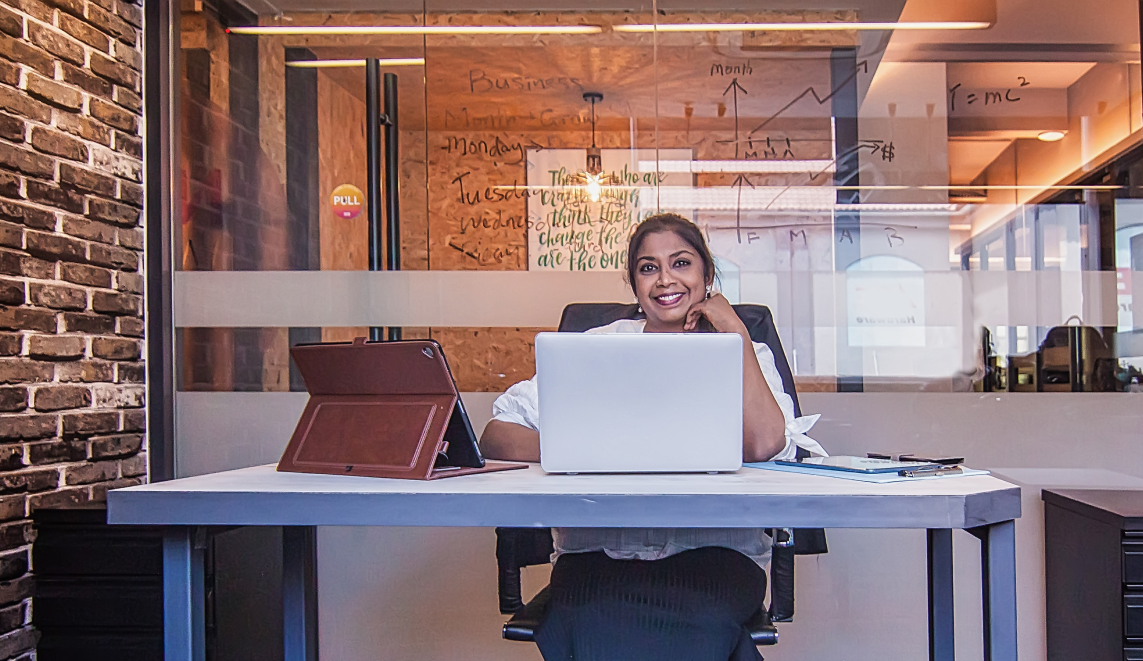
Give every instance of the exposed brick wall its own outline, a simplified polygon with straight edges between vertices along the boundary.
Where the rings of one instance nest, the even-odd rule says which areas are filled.
[[[67,507],[105,499],[107,488],[141,482],[145,475],[142,290],[141,165],[141,6],[122,0],[0,0],[0,215],[0,659],[32,658],[36,635],[30,628],[30,512],[38,507]]]

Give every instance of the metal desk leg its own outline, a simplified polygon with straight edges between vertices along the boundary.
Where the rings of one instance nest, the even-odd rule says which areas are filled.
[[[955,661],[954,633],[953,560],[952,529],[928,529],[927,534],[929,653],[929,661]]]
[[[970,530],[981,541],[982,551],[984,661],[1017,661],[1017,619],[1015,557],[1015,521],[1006,521]]]
[[[316,528],[312,526],[283,527],[283,567],[284,661],[318,661],[318,650],[316,562]]]
[[[169,528],[163,535],[163,588],[164,648],[166,661],[205,661],[204,565],[204,554],[202,545],[196,545],[193,527]]]

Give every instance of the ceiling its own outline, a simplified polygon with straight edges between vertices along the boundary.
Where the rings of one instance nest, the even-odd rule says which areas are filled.
[[[951,185],[969,185],[1011,144],[1011,140],[950,140],[948,144],[949,176]]]
[[[286,12],[382,12],[417,13],[422,12],[539,11],[583,12],[602,11],[652,11],[653,6],[650,0],[422,0],[242,0],[253,12],[261,14],[276,14]],[[754,11],[777,10],[836,10],[840,6],[836,0],[767,0],[763,2],[752,2],[741,0],[658,0],[657,7],[662,11]],[[859,4],[864,21],[894,21],[899,15],[905,0],[865,0]]]
[[[1012,86],[1014,81],[1023,78],[1027,85],[1020,85],[1024,89],[1067,89],[1094,66],[1096,62],[950,62],[947,67],[947,78],[950,85],[961,84],[967,88],[1003,89]]]

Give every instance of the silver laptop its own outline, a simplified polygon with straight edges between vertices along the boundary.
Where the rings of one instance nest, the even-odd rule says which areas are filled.
[[[647,333],[613,334],[541,333],[536,339],[539,404],[541,465],[546,472],[561,473],[600,472],[709,472],[738,470],[742,463],[742,338],[736,334],[708,333]]]

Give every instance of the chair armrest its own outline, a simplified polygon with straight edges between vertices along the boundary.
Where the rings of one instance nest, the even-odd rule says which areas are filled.
[[[515,614],[525,607],[521,595],[521,573],[519,568],[508,567],[501,565],[498,569],[498,595],[499,607],[501,614]]]
[[[760,608],[747,622],[745,625],[750,634],[751,638],[755,645],[776,645],[778,641],[778,632],[776,626],[772,623],[766,608]]]
[[[548,610],[550,603],[550,587],[546,586],[531,600],[513,615],[503,627],[502,632],[502,637],[507,640],[526,642],[534,642],[535,632]]]
[[[520,567],[549,563],[553,549],[551,529],[515,528],[496,528],[497,539],[496,552],[498,575],[498,594],[500,613],[505,614],[512,614],[524,607],[521,595]]]
[[[795,548],[791,546],[785,547],[774,546],[772,550],[770,572],[770,587],[771,593],[770,606],[768,614],[770,620],[774,622],[786,622],[792,620],[794,612],[794,570]]]

